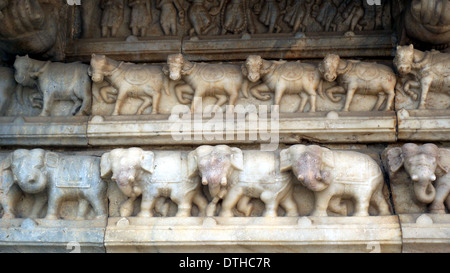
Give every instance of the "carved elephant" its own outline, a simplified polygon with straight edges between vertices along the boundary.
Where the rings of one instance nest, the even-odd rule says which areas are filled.
[[[349,111],[350,105],[353,99],[355,93],[366,95],[375,95],[379,97],[373,109],[373,110],[378,111],[386,99],[386,105],[384,109],[386,111],[392,110],[395,94],[395,88],[397,83],[397,79],[393,70],[387,66],[382,64],[362,62],[353,60],[344,60],[335,54],[328,54],[319,65],[319,70],[327,82],[333,82],[337,80],[338,85],[325,90],[328,96],[334,103],[340,100],[334,97],[334,93],[347,94],[343,111]],[[318,94],[324,99],[323,93]]]
[[[248,204],[251,198],[259,198],[264,202],[265,206],[264,216],[272,217],[277,215],[278,206],[281,205],[286,211],[287,216],[298,216],[298,209],[292,195],[293,189],[292,176],[288,173],[281,173],[278,168],[279,164],[277,157],[273,152],[249,151],[244,152],[237,148],[232,148],[226,145],[210,146],[205,145],[198,148],[189,154],[189,172],[194,176],[198,174],[202,177],[202,185],[208,185],[209,193],[213,199],[208,206],[207,212],[207,216],[214,216],[218,202],[223,198],[221,210],[218,216],[225,217],[231,217],[234,215],[232,210],[237,205],[238,210],[248,216],[252,210],[252,206]]]
[[[285,172],[291,170],[300,183],[310,190],[314,192],[315,200],[315,204],[312,213],[313,216],[327,216],[327,210],[333,197],[350,197],[354,199],[356,203],[354,216],[368,216],[370,201],[374,202],[380,215],[390,215],[389,206],[382,193],[382,189],[384,182],[383,174],[378,164],[369,156],[361,153],[350,151],[335,151],[315,145],[294,145],[287,149],[281,151],[280,155],[281,167],[281,171]]]
[[[450,95],[450,54],[446,53],[441,53],[435,50],[425,52],[414,49],[413,45],[407,46],[398,46],[397,48],[396,55],[393,62],[401,77],[412,75],[418,81],[406,81],[405,86],[409,84],[416,87],[420,87],[421,91],[420,101],[418,109],[426,109],[426,100],[430,90]],[[407,93],[412,94],[407,90],[410,88],[405,88]]]
[[[132,213],[132,204],[138,197],[142,195],[141,207],[138,217],[152,217],[155,206],[159,197],[164,197],[169,198],[178,205],[177,217],[186,217],[191,216],[192,203],[198,206],[201,215],[204,211],[207,204],[206,198],[202,195],[200,181],[198,177],[188,175],[187,158],[187,154],[180,152],[159,152],[145,151],[139,148],[131,148],[127,149],[116,149],[102,155],[101,160],[101,177],[108,178],[117,183],[119,188],[129,199],[122,204],[120,211],[121,216],[130,216]]]
[[[439,148],[434,144],[425,144],[421,146],[411,143],[407,143],[401,147],[391,148],[386,151],[387,155],[389,169],[393,173],[398,172],[403,165],[406,172],[412,180],[415,195],[418,201],[426,204],[430,204],[429,209],[431,213],[445,213],[445,205],[450,209],[450,149]]]
[[[187,86],[194,90],[194,95],[191,107],[191,112],[202,112],[198,105],[203,97],[210,96],[214,96],[218,99],[215,106],[220,108],[229,99],[229,105],[234,106],[239,96],[241,89],[245,97],[248,97],[248,82],[242,74],[240,66],[229,64],[217,64],[195,63],[189,61],[181,54],[168,55],[167,64],[164,69],[164,73],[169,76],[171,80],[175,81],[184,80]],[[187,87],[185,86],[177,86],[178,89]]]
[[[16,210],[17,204],[23,194],[23,193],[19,186],[20,184],[26,180],[17,180],[14,175],[12,171],[12,162],[18,160],[22,153],[23,152],[20,150],[10,153],[7,157],[0,162],[0,203],[3,209],[3,219],[11,219],[16,218]],[[29,218],[38,218],[39,214],[45,205],[47,201],[47,194],[44,192],[33,195],[35,199]]]
[[[117,90],[117,100],[112,115],[119,115],[125,102],[128,97],[133,97],[142,100],[143,102],[138,109],[136,114],[140,115],[152,104],[152,114],[158,114],[162,90],[164,90],[167,95],[171,95],[168,87],[169,81],[167,77],[163,74],[161,67],[150,65],[141,65],[121,62],[108,58],[104,55],[100,55],[92,54],[92,56],[88,73],[91,77],[93,82],[98,83],[104,82],[105,77],[107,82],[111,84],[113,88]]]
[[[72,63],[46,62],[32,59],[27,56],[22,57],[17,56],[14,64],[16,81],[23,86],[34,87],[36,86],[43,96],[43,107],[40,116],[50,116],[52,108],[55,100],[66,101],[73,101],[74,105],[71,112],[74,115],[89,115],[91,110],[92,88],[92,84],[88,72],[88,66],[79,62]]]
[[[260,92],[275,92],[274,104],[279,105],[282,97],[285,93],[292,94],[299,94],[301,101],[297,112],[303,112],[305,106],[308,101],[310,102],[310,112],[315,112],[316,108],[316,90],[323,87],[323,83],[321,75],[316,67],[311,64],[297,62],[271,61],[265,60],[256,55],[252,55],[247,58],[245,63],[242,67],[243,74],[252,82],[256,82],[262,79],[262,83],[250,89],[250,93],[258,99],[263,100],[268,100],[271,96],[261,96]]]
[[[28,150],[21,149],[14,152],[4,163],[3,168],[12,172],[13,178],[23,192],[31,194],[46,193],[48,198],[48,205],[46,219],[54,220],[58,218],[58,214],[61,203],[66,200],[75,200],[79,201],[79,205],[77,219],[84,219],[89,205],[91,204],[95,212],[97,218],[103,218],[107,216],[106,205],[106,183],[100,179],[100,159],[90,156],[72,156],[59,154],[40,149]]]

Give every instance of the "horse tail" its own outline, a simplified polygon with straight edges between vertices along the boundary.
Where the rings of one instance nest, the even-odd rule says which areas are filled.
[[[168,77],[164,75],[163,76],[163,86],[162,86],[166,94],[169,96],[171,95],[170,88],[170,81],[169,77]]]
[[[335,102],[340,102],[342,99],[342,97],[335,97],[334,94],[336,93],[341,94],[345,94],[345,89],[341,86],[335,86],[326,90],[327,97],[332,101]]]

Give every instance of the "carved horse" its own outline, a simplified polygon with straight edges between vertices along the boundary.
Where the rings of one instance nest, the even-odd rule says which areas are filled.
[[[162,68],[158,66],[140,65],[116,61],[109,58],[103,55],[97,55],[93,54],[92,57],[89,70],[89,74],[95,83],[99,83],[105,80],[114,88],[117,90],[117,98],[114,110],[112,115],[119,115],[124,102],[129,97],[137,98],[143,101],[136,114],[141,115],[148,106],[153,105],[151,114],[158,114],[161,95],[161,90],[164,89],[167,95],[170,95],[168,85],[168,78],[162,73]]]
[[[409,92],[409,85],[421,88],[421,96],[418,109],[426,109],[426,100],[430,89],[436,92],[445,93],[450,95],[450,54],[445,53],[441,53],[438,51],[428,51],[424,52],[414,49],[413,45],[408,46],[398,46],[396,55],[394,59],[394,64],[399,72],[400,76],[404,77],[411,74],[417,79],[417,82],[411,81],[407,81],[403,87],[408,95],[412,95],[412,92]]]

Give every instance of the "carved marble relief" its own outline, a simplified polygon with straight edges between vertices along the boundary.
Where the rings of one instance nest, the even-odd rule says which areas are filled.
[[[400,147],[392,147],[387,149],[384,153],[385,163],[389,170],[389,174],[393,189],[393,197],[399,213],[408,213],[429,212],[435,214],[446,214],[450,209],[450,191],[449,180],[450,152],[448,148],[441,148],[431,143],[420,145],[412,143],[407,143]]]
[[[0,252],[8,248],[48,245],[51,250],[73,241],[104,251],[229,251],[367,251],[373,243],[381,252],[418,250],[449,252],[450,208],[449,92],[448,1],[402,0],[387,1],[345,0],[94,0],[74,6],[64,0],[0,1],[0,46],[3,58],[0,72]]]
[[[101,21],[99,25],[103,37],[127,37],[131,35],[139,37],[172,35],[195,36],[237,34],[241,35],[246,33],[253,34],[295,33],[302,32],[323,32],[370,31],[382,29],[390,29],[391,24],[389,16],[390,2],[383,0],[381,5],[376,7],[368,5],[365,1],[311,1],[273,0],[268,1],[242,0],[185,0],[131,1],[127,0],[111,1],[97,0],[98,5],[93,7],[96,11],[85,11],[83,19],[90,21],[93,12],[101,14]],[[93,31],[91,30],[81,36],[87,38],[93,38]]]

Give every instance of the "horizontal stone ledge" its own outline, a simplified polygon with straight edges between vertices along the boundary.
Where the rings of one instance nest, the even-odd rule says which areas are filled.
[[[135,218],[109,218],[105,239],[105,245],[107,252],[222,252],[238,253],[245,252],[385,252],[401,252],[401,233],[397,216],[375,217],[313,217],[243,218],[239,217],[233,218],[212,217],[208,218],[151,218],[147,219]]]
[[[402,109],[397,112],[398,120],[398,139],[408,141],[450,141],[450,110],[408,110]]]
[[[422,253],[426,252],[431,253],[450,253],[450,214],[400,214],[399,217],[402,230],[403,252],[412,253]]]
[[[76,221],[72,220],[18,219],[0,220],[0,253],[23,252],[28,253],[32,252],[45,253],[50,253],[54,252],[65,253],[76,250],[78,248],[84,252],[91,252],[100,253],[105,252],[104,243],[104,237],[106,226],[106,219],[100,220],[96,220]]]
[[[345,35],[345,33],[307,33],[298,35],[288,34],[268,34],[209,36],[187,37],[159,37],[137,38],[81,39],[73,40],[66,48],[66,58],[71,61],[89,62],[92,53],[102,54],[118,60],[134,62],[161,62],[166,61],[168,55],[181,52],[194,61],[224,61],[224,55],[226,60],[245,60],[249,55],[256,54],[260,55],[264,58],[274,59],[323,58],[327,53],[338,52],[341,57],[391,57],[394,44],[391,31],[372,31],[368,32],[357,32],[352,35]]]
[[[198,145],[207,143],[212,144],[276,144],[280,143],[291,144],[307,140],[319,143],[357,143],[396,142],[396,117],[394,112],[333,112],[301,113],[291,114],[280,113],[278,121],[270,117],[258,119],[253,123],[247,119],[236,119],[232,120],[234,127],[227,131],[225,125],[226,120],[200,119],[193,118],[185,120],[169,118],[169,115],[147,116],[96,116],[91,118],[88,124],[87,135],[90,145],[97,146],[122,145],[138,145],[187,144]]]
[[[88,142],[86,133],[87,129],[87,122],[89,118],[84,116],[77,116],[75,117],[0,117],[0,145],[7,146],[21,145],[26,146],[87,146]]]

